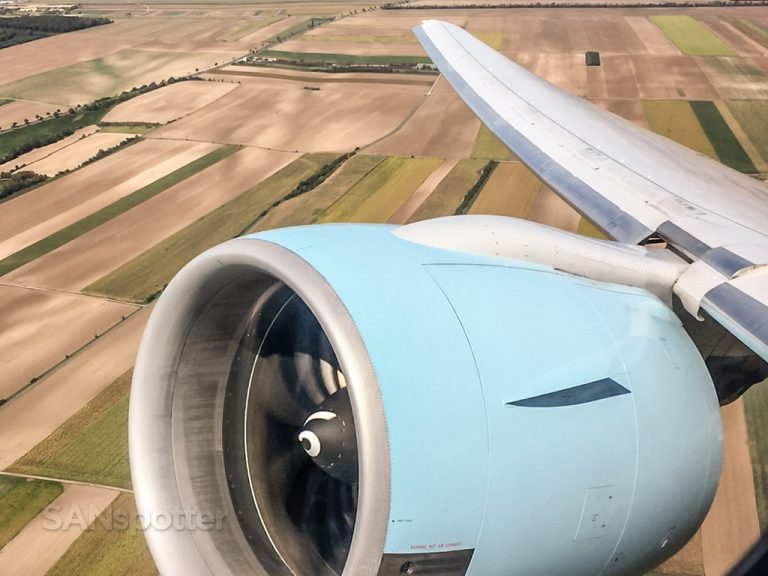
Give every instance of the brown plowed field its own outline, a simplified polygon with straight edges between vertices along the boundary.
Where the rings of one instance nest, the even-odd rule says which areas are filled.
[[[174,84],[134,98],[115,107],[103,119],[107,122],[131,122],[166,123],[187,115],[202,108],[236,88],[237,84],[207,82],[203,81],[189,81]]]
[[[306,90],[296,83],[272,80],[261,83],[244,84],[200,111],[152,132],[151,137],[189,139],[213,142],[249,145],[272,149],[312,152],[344,151],[364,146],[384,136],[396,128],[422,101],[424,94],[398,89],[389,89],[384,85],[375,89],[367,89],[353,85],[336,89]]]
[[[213,144],[178,141],[148,140],[129,147],[84,168],[0,205],[0,259],[5,257],[41,239],[198,158],[216,148]]]
[[[96,334],[100,334],[121,321],[122,317],[136,310],[135,306],[73,294],[60,293],[4,285],[0,287],[0,388],[0,398],[7,398],[55,365],[93,339]]]
[[[168,189],[162,193],[42,257],[37,259],[5,276],[6,280],[14,283],[77,291],[97,280],[119,266],[248,189],[289,163],[298,156],[294,153],[276,152],[250,148],[241,151]]]
[[[450,86],[445,79],[441,77],[430,94],[413,115],[394,133],[365,149],[368,153],[407,156],[429,156],[447,158],[467,158],[471,154],[480,122]]]

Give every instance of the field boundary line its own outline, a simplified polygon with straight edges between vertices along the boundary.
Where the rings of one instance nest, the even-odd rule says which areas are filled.
[[[73,480],[61,478],[29,474],[4,471],[0,471],[0,475],[35,480],[39,480],[55,482],[63,484],[92,487],[115,491],[123,493],[128,493],[133,494],[133,490],[125,488],[113,486],[90,482]]]

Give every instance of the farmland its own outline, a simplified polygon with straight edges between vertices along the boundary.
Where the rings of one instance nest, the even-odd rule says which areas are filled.
[[[261,217],[264,212],[286,195],[302,180],[310,176],[336,156],[327,154],[302,156],[244,193],[202,218],[171,236],[84,289],[91,294],[108,296],[135,302],[146,302],[161,291],[174,274],[192,258],[211,246],[239,235]]]
[[[0,476],[0,548],[6,545],[33,518],[62,492],[61,484],[51,482],[6,476]]]
[[[403,202],[407,199],[441,162],[434,159],[411,159],[392,157],[385,160],[348,191],[345,195],[327,209],[318,220],[318,222],[386,222]]]
[[[126,372],[73,416],[63,425],[8,468],[9,472],[73,479],[126,488],[130,488],[130,476],[128,468],[128,447],[127,428],[128,400],[131,372]]]
[[[133,499],[112,489],[70,485],[75,480],[130,487],[126,456],[126,418],[131,368],[153,301],[180,268],[205,249],[238,235],[283,226],[336,221],[411,222],[458,212],[511,215],[594,236],[603,236],[532,174],[478,120],[441,75],[377,70],[339,72],[349,65],[423,64],[429,61],[410,30],[423,19],[438,18],[460,25],[530,70],[570,92],[752,175],[768,177],[768,11],[764,8],[566,8],[377,10],[362,2],[325,4],[316,1],[283,3],[85,4],[81,10],[109,17],[114,23],[0,50],[0,155],[74,129],[73,135],[14,158],[1,171],[19,164],[53,175],[62,167],[73,171],[0,201],[0,388],[0,400],[0,469],[61,478],[65,492],[27,498],[32,503],[56,497],[66,508],[96,502],[104,520],[79,536],[39,532],[38,504],[0,524],[25,528],[8,546],[15,559],[26,549],[39,550],[38,574],[156,574],[139,530],[108,530],[108,519],[134,514]],[[757,388],[725,412],[726,467],[717,503],[704,528],[659,574],[695,576],[720,572],[744,550],[768,514],[762,388]],[[75,106],[131,88],[189,74],[194,79],[154,89],[113,106],[115,99],[89,112]],[[96,150],[133,134],[141,139],[80,169],[75,166]],[[600,51],[602,65],[587,68],[583,57],[586,50]],[[346,16],[325,22],[316,18],[342,13]],[[5,504],[0,477],[0,516]],[[235,65],[246,55],[254,65]],[[38,486],[61,490],[59,483]]]
[[[95,521],[92,529],[84,533],[63,555],[47,574],[51,576],[68,576],[74,573],[84,576],[155,576],[157,572],[145,543],[143,534],[136,522],[136,509],[132,496],[128,494],[121,494],[112,503]],[[121,528],[114,530],[113,525]]]
[[[704,56],[736,56],[733,50],[703,25],[689,16],[654,16],[650,19],[657,25],[684,54]]]

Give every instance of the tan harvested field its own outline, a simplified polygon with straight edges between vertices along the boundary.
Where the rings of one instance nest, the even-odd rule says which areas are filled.
[[[593,100],[592,103],[635,124],[648,128],[648,122],[642,104],[639,100]]]
[[[76,239],[14,271],[3,278],[9,282],[72,291],[80,290],[184,227],[252,187],[296,158],[298,154],[246,148],[170,188],[162,193]]]
[[[0,84],[0,96],[58,102],[68,105],[83,104],[105,96],[110,96],[133,87],[172,77],[184,76],[226,61],[243,52],[241,50],[234,51],[224,46],[220,51],[204,50],[178,51],[174,45],[151,47],[144,45],[140,48],[128,48],[98,59],[30,76],[12,83]]]
[[[721,408],[723,424],[724,444],[724,457],[720,484],[712,507],[702,528],[702,537],[704,565],[707,576],[717,576],[724,575],[760,535],[746,425],[742,399]]]
[[[214,144],[177,141],[149,140],[131,146],[84,168],[0,205],[0,259],[5,257],[41,239],[198,158],[216,148]]]
[[[50,156],[59,150],[71,145],[83,138],[94,133],[98,130],[98,126],[92,125],[80,129],[76,131],[71,135],[54,143],[33,150],[20,156],[15,159],[4,164],[0,164],[0,171],[9,171],[14,170],[16,166],[26,166]],[[2,111],[2,107],[0,107],[0,112]]]
[[[0,53],[0,63],[3,73],[0,83],[0,92],[2,86],[37,74],[41,74],[106,56],[138,44],[140,40],[109,34],[115,30],[115,25],[107,25],[70,33],[58,35],[3,49]],[[63,104],[67,99],[63,98],[50,101],[54,103]]]
[[[411,117],[394,133],[366,148],[367,152],[376,154],[412,156],[430,156],[446,158],[467,158],[471,154],[480,122],[450,86],[444,78],[440,77],[431,92]]]
[[[152,308],[148,306],[134,314],[124,322],[94,342],[18,396],[0,408],[0,436],[4,440],[0,444],[0,470],[6,469],[54,431],[70,417],[133,365],[141,336]]]
[[[0,552],[0,564],[3,568],[3,576],[44,576],[71,545],[118,495],[118,491],[91,486],[65,485],[64,492],[36,517],[12,540]],[[59,529],[50,529],[54,522],[58,522]]]
[[[7,398],[58,363],[64,360],[67,354],[72,354],[100,334],[119,323],[123,318],[136,310],[135,306],[73,294],[60,293],[0,284],[0,374],[0,398]]]
[[[572,208],[545,185],[537,195],[526,217],[529,220],[562,229],[563,230],[574,232],[578,229],[581,219],[581,215]]]
[[[700,59],[701,68],[706,74],[722,99],[768,100],[768,74],[759,67],[757,58],[744,59],[719,57],[721,58],[704,58]]]
[[[718,98],[718,93],[707,76],[698,64],[699,59],[688,56],[657,56],[639,55],[632,58],[639,91],[640,99],[676,99],[699,100],[714,100]]]
[[[587,67],[586,72],[588,85],[587,90],[587,98],[592,99],[606,99],[639,100],[639,93],[635,71],[635,66],[631,57],[626,55],[611,55],[607,54],[600,57],[603,63],[600,67]]]
[[[20,100],[0,106],[0,130],[8,130],[15,122],[20,126],[24,124],[24,120],[27,119],[31,122],[35,120],[36,114],[45,117],[47,113],[52,113],[61,107],[54,104]],[[0,61],[2,61],[2,52],[0,52]],[[8,50],[11,48],[7,48],[3,50]]]
[[[527,218],[544,186],[542,182],[520,162],[502,162],[496,168],[471,207],[470,214],[495,214],[520,218]]]
[[[427,177],[427,178],[388,220],[388,223],[395,224],[405,224],[413,215],[416,211],[456,165],[460,159],[447,159]]]
[[[625,21],[640,40],[644,47],[647,53],[657,55],[679,55],[680,51],[659,28],[644,16],[626,16]]]
[[[136,135],[116,133],[96,133],[79,140],[61,149],[42,159],[27,165],[26,169],[49,176],[54,176],[60,172],[74,169],[93,157],[101,150],[107,150],[135,137]]]
[[[423,94],[411,90],[405,91],[399,87],[382,86],[372,90],[353,85],[336,89],[306,90],[295,82],[266,80],[262,83],[243,84],[208,107],[153,132],[149,137],[187,139],[257,146],[271,149],[310,152],[345,151],[364,146],[384,136],[396,128],[422,102]]]
[[[200,81],[188,81],[170,85],[132,99],[119,105],[110,111],[104,118],[104,122],[143,122],[164,124],[187,115],[204,107],[236,88],[237,84],[219,83]]]
[[[383,42],[358,42],[322,40],[313,39],[308,37],[288,41],[277,45],[273,49],[282,51],[316,53],[347,54],[364,56],[369,55],[414,56],[425,56],[424,51],[418,43],[410,42],[397,43]]]

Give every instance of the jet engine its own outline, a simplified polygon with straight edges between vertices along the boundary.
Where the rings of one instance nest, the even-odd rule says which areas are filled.
[[[130,461],[138,509],[146,521],[146,541],[162,574],[373,576],[640,575],[677,552],[697,530],[711,505],[720,474],[722,442],[718,400],[703,360],[670,307],[647,289],[576,275],[546,264],[421,240],[406,227],[348,224],[280,229],[232,240],[199,255],[172,280],[152,311],[136,363],[129,416]]]

